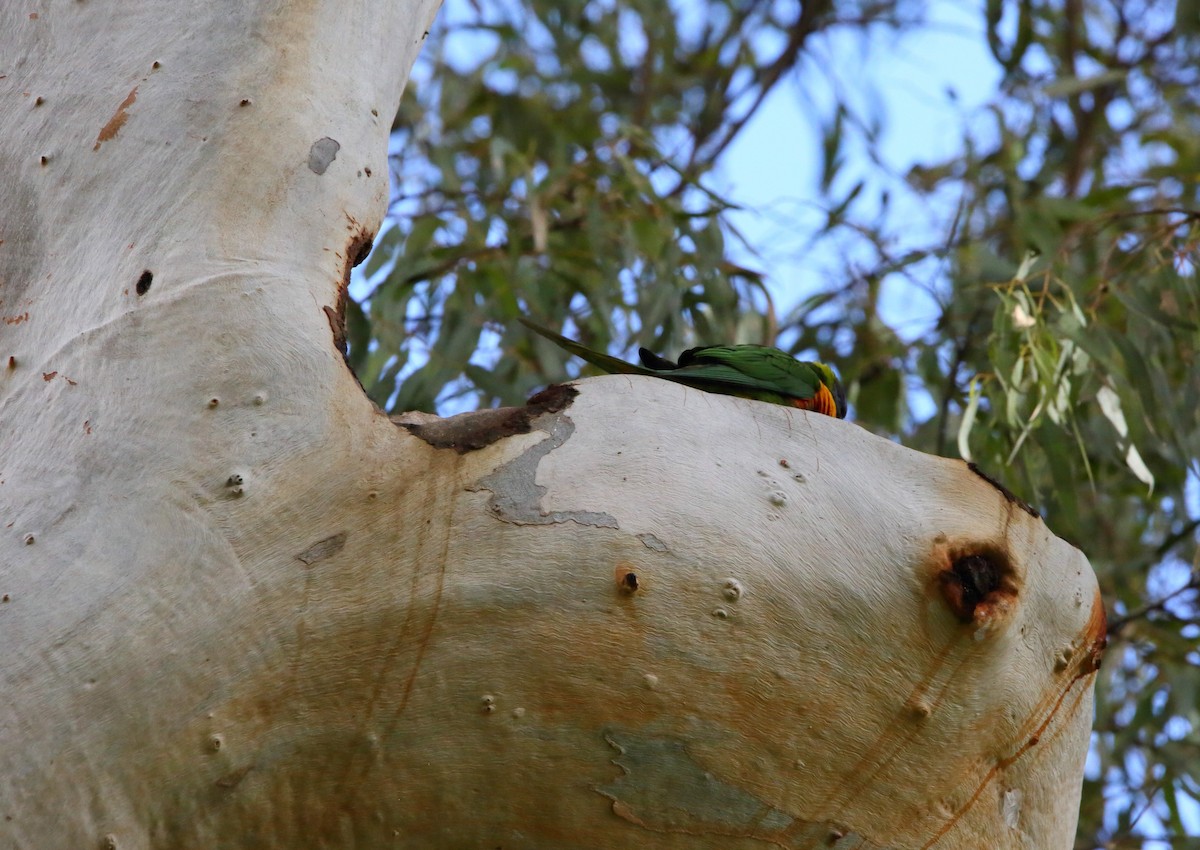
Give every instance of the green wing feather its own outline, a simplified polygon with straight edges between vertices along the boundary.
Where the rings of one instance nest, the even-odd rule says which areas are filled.
[[[683,381],[729,386],[801,399],[810,399],[816,394],[822,382],[821,376],[811,363],[797,360],[781,350],[760,345],[745,344],[729,346],[712,346],[688,350],[681,355],[679,368],[671,373],[672,378]]]

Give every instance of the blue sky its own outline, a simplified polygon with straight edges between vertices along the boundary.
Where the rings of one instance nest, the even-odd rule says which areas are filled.
[[[915,164],[933,164],[959,152],[965,124],[977,133],[988,132],[980,119],[983,107],[995,94],[1001,71],[985,47],[982,4],[934,0],[928,7],[929,24],[899,38],[878,29],[867,40],[845,31],[810,41],[811,52],[799,71],[776,89],[725,154],[715,186],[745,209],[734,217],[738,228],[758,250],[758,259],[746,258],[747,265],[767,273],[769,286],[781,313],[817,288],[823,268],[845,268],[846,256],[796,256],[797,247],[822,221],[817,192],[821,156],[816,117],[829,112],[836,92],[869,111],[868,97],[885,112],[882,157],[895,175],[902,175]],[[885,320],[915,335],[937,317],[932,303],[922,292],[893,281],[884,289]],[[945,231],[945,209],[923,209],[898,194],[892,215],[904,215],[906,236],[916,245],[936,239]],[[869,174],[870,168],[861,149],[849,158],[842,177],[846,181]]]

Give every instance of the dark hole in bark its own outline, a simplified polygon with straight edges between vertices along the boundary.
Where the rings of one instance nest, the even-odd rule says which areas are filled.
[[[972,620],[977,606],[1001,587],[1003,567],[996,559],[982,554],[970,554],[959,557],[952,563],[951,568],[942,575],[942,582],[945,595],[955,613],[961,621],[968,622]]]
[[[135,289],[138,296],[143,296],[148,292],[151,286],[153,278],[152,272],[148,270],[144,270],[137,281]]]

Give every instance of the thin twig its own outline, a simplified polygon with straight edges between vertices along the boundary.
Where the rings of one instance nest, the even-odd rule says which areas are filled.
[[[1108,632],[1110,636],[1115,636],[1134,620],[1141,619],[1155,612],[1161,612],[1168,613],[1166,607],[1172,600],[1189,591],[1197,589],[1200,585],[1200,574],[1193,573],[1190,577],[1188,582],[1160,599],[1146,604],[1128,613],[1124,616],[1111,621],[1108,626]]]

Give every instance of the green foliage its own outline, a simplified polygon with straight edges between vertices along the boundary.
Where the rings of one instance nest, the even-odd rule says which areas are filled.
[[[979,12],[985,41],[1004,77],[991,105],[970,119],[959,155],[889,175],[877,148],[886,122],[872,97],[842,97],[814,117],[825,220],[808,238],[807,253],[847,258],[818,291],[779,317],[758,274],[731,261],[747,247],[729,221],[730,202],[705,187],[722,153],[778,82],[801,71],[805,52],[832,31],[919,33],[918,8],[887,2],[785,4],[754,0],[701,0],[676,7],[648,0],[579,3],[511,0],[490,5],[450,4],[396,121],[394,219],[367,264],[370,294],[347,322],[352,362],[374,400],[395,410],[517,403],[536,387],[571,375],[566,355],[536,344],[515,317],[566,330],[587,346],[625,355],[637,343],[662,352],[715,341],[773,343],[837,365],[859,423],[922,451],[969,456],[1043,511],[1053,531],[1083,546],[1100,578],[1114,638],[1099,681],[1096,729],[1077,847],[1138,847],[1155,835],[1182,848],[1186,813],[1200,795],[1200,554],[1200,283],[1200,22],[1196,4],[1150,0],[988,0]],[[884,302],[895,291],[927,293],[940,313],[922,333],[890,324]],[[943,212],[935,233],[913,233],[907,214],[918,203]]]
[[[728,260],[730,245],[741,240],[725,215],[731,205],[703,185],[718,157],[768,93],[795,65],[809,36],[838,22],[833,5],[813,2],[798,12],[788,4],[715,0],[695,3],[687,16],[653,1],[565,4],[531,0],[521,3],[447,7],[448,21],[434,33],[396,122],[394,220],[365,269],[373,286],[363,304],[364,321],[349,327],[352,364],[374,400],[395,409],[429,409],[469,394],[478,405],[519,402],[537,385],[568,376],[565,357],[537,349],[513,320],[521,314],[558,327],[569,318],[576,336],[590,347],[677,349],[697,340],[770,342],[775,332],[770,301],[757,273]],[[836,10],[862,21],[882,20],[893,4],[840,4]]]

